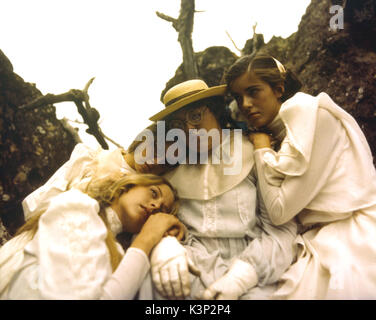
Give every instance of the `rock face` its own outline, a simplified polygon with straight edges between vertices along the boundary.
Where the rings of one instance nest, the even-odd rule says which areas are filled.
[[[315,95],[323,91],[329,94],[336,103],[354,116],[368,139],[376,163],[376,36],[376,0],[366,0],[362,1],[354,0],[312,0],[300,22],[298,31],[286,39],[274,37],[265,45],[261,34],[257,34],[251,39],[247,41],[242,51],[243,55],[257,52],[271,54],[296,73],[305,85],[302,91]],[[223,47],[215,47],[196,54],[198,60],[200,75],[210,86],[219,84],[223,71],[238,57]],[[330,8],[335,5],[340,5],[344,14],[344,28],[334,30],[330,25],[331,19],[335,19],[338,11],[330,12]],[[180,67],[177,71],[175,77],[168,82],[162,94],[173,85],[185,80]],[[210,61],[210,63],[202,63],[202,61]],[[213,77],[214,72],[220,73]]]
[[[54,107],[50,105],[27,111],[21,111],[16,108],[42,95],[40,91],[32,84],[26,82],[13,72],[13,66],[1,50],[0,53],[0,157],[0,225],[1,246],[4,239],[14,232],[19,226],[23,219],[21,203],[23,198],[45,182],[69,157],[76,143],[74,138],[56,117]]]
[[[209,87],[217,85],[221,82],[222,76],[224,72],[229,66],[235,62],[238,57],[227,48],[222,46],[217,46],[213,47],[210,47],[205,50],[201,52],[195,53],[195,57],[200,77],[207,83]],[[166,91],[175,85],[186,80],[188,80],[183,71],[182,65],[180,65],[175,74],[173,78],[168,81],[165,88],[161,94],[161,102]]]
[[[351,114],[356,119],[366,136],[375,159],[376,151],[376,37],[376,0],[357,1],[353,0],[341,1],[319,0],[313,0],[302,18],[298,31],[286,40],[274,38],[260,50],[271,54],[282,61],[288,67],[295,71],[305,86],[305,92],[315,95],[323,91],[329,94],[335,102]],[[344,28],[335,30],[330,27],[330,20],[336,15],[329,12],[332,5],[341,5],[344,13]]]
[[[314,95],[322,91],[327,92],[337,103],[354,116],[363,130],[370,144],[373,154],[376,155],[376,40],[376,0],[312,0],[300,23],[298,31],[286,39],[274,37],[265,45],[262,35],[257,34],[247,42],[243,50],[244,54],[257,51],[271,54],[297,73],[305,85],[304,91]],[[0,210],[0,246],[12,234],[22,221],[21,201],[28,194],[44,183],[58,167],[67,160],[76,142],[75,137],[56,119],[54,106],[47,106],[29,111],[17,111],[17,107],[30,101],[42,94],[35,86],[25,82],[17,75],[13,73],[12,65],[0,50]],[[210,47],[204,51],[195,54],[200,76],[211,86],[220,84],[224,71],[239,57],[224,47]],[[334,14],[329,12],[332,5],[341,5],[344,10],[344,28],[335,30],[329,26]],[[172,86],[187,79],[180,65],[175,75],[166,85],[160,97]]]

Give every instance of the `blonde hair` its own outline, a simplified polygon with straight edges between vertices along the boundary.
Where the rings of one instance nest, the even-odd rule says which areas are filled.
[[[133,186],[145,186],[167,184],[174,194],[174,203],[169,213],[175,215],[177,214],[179,203],[177,192],[165,178],[152,174],[128,174],[116,179],[112,176],[105,179],[97,179],[93,178],[91,182],[85,187],[85,190],[81,190],[94,199],[98,201],[100,208],[99,215],[106,226],[107,230],[106,244],[109,251],[112,270],[115,271],[120,262],[122,257],[117,248],[116,239],[109,226],[105,212],[105,209],[109,206],[124,193],[129,191]],[[38,223],[41,216],[45,211],[44,211],[32,217],[17,231],[16,236],[26,231],[30,231],[33,238],[38,229]]]

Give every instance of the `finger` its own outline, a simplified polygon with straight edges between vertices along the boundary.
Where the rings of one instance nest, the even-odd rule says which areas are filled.
[[[175,227],[172,228],[166,232],[169,234],[167,235],[174,236],[176,237],[179,233],[179,229],[178,229]]]
[[[191,289],[191,285],[189,271],[187,264],[182,264],[178,266],[180,267],[179,268],[180,281],[182,288],[182,293],[184,297],[188,297],[190,295]]]
[[[180,299],[184,298],[182,287],[181,278],[179,273],[180,271],[179,265],[173,265],[169,270],[170,276],[173,293],[172,298],[176,299]]]
[[[188,268],[189,272],[196,276],[200,276],[201,275],[201,271],[196,267],[192,260],[188,257],[187,258],[188,264]]]
[[[161,280],[161,284],[162,284],[164,296],[169,298],[172,297],[173,297],[173,292],[172,287],[170,281],[170,277],[169,270],[166,268],[162,268],[160,271]]]
[[[230,298],[225,295],[221,293],[217,292],[216,296],[213,298],[216,300],[231,300],[233,299],[228,299]]]
[[[161,280],[160,274],[158,270],[153,270],[152,273],[153,283],[156,289],[162,296],[166,296],[162,285]]]
[[[217,290],[212,287],[210,287],[206,289],[203,294],[203,299],[206,300],[215,300],[215,299],[219,293]]]
[[[178,229],[179,232],[177,236],[175,237],[179,240],[180,240],[184,239],[185,235],[187,232],[187,230],[185,226],[181,224],[181,225]]]

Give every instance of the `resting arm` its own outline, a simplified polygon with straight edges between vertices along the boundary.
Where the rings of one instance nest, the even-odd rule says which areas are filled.
[[[253,266],[256,272],[258,279],[258,285],[262,286],[276,282],[292,263],[295,256],[295,252],[294,241],[297,235],[297,223],[293,220],[279,226],[275,226],[271,221],[266,211],[265,206],[259,194],[258,196],[258,208],[257,225],[255,228],[260,228],[260,236],[252,240],[248,246],[239,257],[243,261],[247,262]]]
[[[309,204],[320,191],[325,184],[330,174],[334,169],[338,158],[341,152],[341,146],[338,145],[342,128],[340,123],[327,110],[319,109],[315,137],[310,162],[306,171],[300,176],[284,176],[267,165],[264,160],[265,155],[277,157],[285,157],[287,163],[290,157],[293,162],[293,155],[276,153],[272,149],[266,148],[256,150],[254,153],[257,170],[258,183],[265,206],[272,222],[277,225],[283,224],[290,220]],[[275,181],[281,180],[279,184],[272,182],[273,177]]]
[[[107,234],[107,229],[98,214],[99,206],[95,200],[76,190],[71,190],[61,194],[53,199],[48,209],[40,219],[38,231],[36,235],[38,262],[38,291],[43,299],[133,299],[150,267],[146,254],[135,248],[128,249],[120,264],[113,274],[111,268],[108,249],[105,242]]]

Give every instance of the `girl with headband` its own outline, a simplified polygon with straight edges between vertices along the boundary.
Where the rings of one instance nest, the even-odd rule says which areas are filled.
[[[258,187],[271,220],[277,226],[296,218],[301,229],[296,241],[298,248],[297,260],[282,277],[282,283],[274,298],[287,299],[376,299],[376,173],[370,149],[365,137],[354,118],[341,108],[325,93],[314,96],[299,92],[301,84],[294,74],[273,57],[265,55],[243,56],[231,66],[225,77],[228,90],[235,99],[250,128],[254,131],[250,136],[255,148],[254,155],[257,171]],[[272,140],[276,141],[276,147],[272,148]]]

